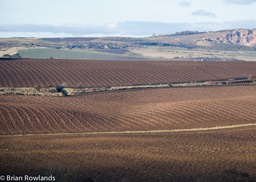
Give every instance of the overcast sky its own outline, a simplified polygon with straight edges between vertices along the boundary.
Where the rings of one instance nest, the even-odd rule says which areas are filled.
[[[154,34],[163,34],[174,33],[178,31],[189,30],[207,31],[234,28],[256,28],[256,0],[216,0],[212,1],[200,0],[0,0],[0,37],[17,36],[54,36],[91,36],[96,35],[145,36]]]

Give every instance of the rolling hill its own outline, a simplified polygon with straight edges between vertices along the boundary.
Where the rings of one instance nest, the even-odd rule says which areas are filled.
[[[256,123],[255,106],[256,101],[255,92],[255,86],[241,86],[239,87],[219,87],[185,88],[151,89],[137,91],[127,91],[99,93],[80,96],[66,97],[44,97],[22,96],[0,96],[0,110],[1,114],[0,121],[0,135],[12,134],[69,133],[98,132],[152,130],[164,130],[220,126],[252,123]]]
[[[194,82],[202,80],[217,80],[240,77],[247,77],[250,75],[256,75],[256,62],[194,62],[190,61],[178,62],[156,61],[103,61],[66,60],[42,59],[18,59],[8,60],[9,59],[0,61],[0,87],[32,87],[40,85],[42,87],[62,85],[61,86],[77,87],[82,86],[86,87],[111,86],[163,83],[184,82]]]

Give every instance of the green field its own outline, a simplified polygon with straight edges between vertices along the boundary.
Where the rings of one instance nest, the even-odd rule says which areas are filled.
[[[72,50],[68,50],[45,48],[32,48],[28,49],[23,49],[18,51],[18,55],[19,54],[24,58],[32,58],[47,59],[51,58],[58,59],[71,59],[100,60],[154,60],[151,58],[125,55],[115,54],[105,53],[87,50],[82,51]]]

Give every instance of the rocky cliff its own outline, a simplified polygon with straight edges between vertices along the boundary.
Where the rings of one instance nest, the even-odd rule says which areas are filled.
[[[236,29],[234,30],[228,30],[216,32],[212,32],[208,34],[199,40],[199,42],[215,43],[220,43],[237,45],[248,46],[256,46],[256,29],[252,30],[244,29]]]

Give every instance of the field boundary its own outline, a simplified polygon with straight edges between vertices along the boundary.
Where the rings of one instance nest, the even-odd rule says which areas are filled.
[[[12,137],[31,136],[52,136],[71,135],[104,135],[123,134],[148,134],[167,133],[173,133],[192,132],[211,131],[213,131],[227,129],[241,128],[245,127],[256,126],[256,123],[248,123],[246,124],[227,125],[225,126],[216,126],[212,127],[200,128],[180,129],[164,130],[148,130],[142,131],[144,130],[136,131],[118,131],[100,132],[90,132],[72,133],[57,133],[39,134],[27,134],[9,135],[0,135],[0,137]]]
[[[16,87],[18,88],[11,87],[13,88],[5,87],[0,87],[0,95],[18,95],[41,96],[71,96],[95,92],[100,92],[113,91],[142,89],[157,88],[178,88],[195,87],[230,86],[252,85],[256,85],[256,83],[253,76],[252,80],[245,78],[236,78],[224,80],[210,81],[212,80],[206,81],[189,82],[167,83],[144,84],[129,85],[117,86],[95,87],[70,87],[66,86],[44,87],[39,86],[31,87]]]
[[[63,89],[67,94],[67,96],[78,95],[86,93],[97,92],[109,91],[128,90],[146,89],[153,88],[175,88],[198,87],[227,86],[231,86],[252,85],[256,85],[255,79],[253,75],[251,79],[243,77],[221,80],[208,80],[192,82],[184,82],[168,83],[164,83],[144,84],[126,85],[120,86],[100,87],[87,87],[83,88],[71,87],[63,87]]]

